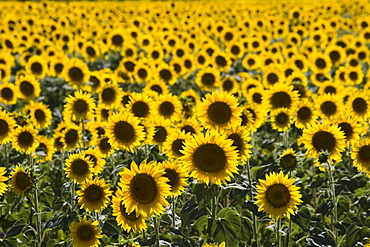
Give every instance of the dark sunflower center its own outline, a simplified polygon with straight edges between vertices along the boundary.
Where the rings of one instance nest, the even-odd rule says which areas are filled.
[[[72,144],[78,141],[78,139],[79,135],[77,130],[73,129],[72,129],[68,131],[67,132],[65,135],[65,140],[66,144]]]
[[[347,140],[351,138],[353,133],[353,129],[351,125],[350,124],[346,122],[343,122],[339,124],[338,125],[342,131],[343,131],[345,136]]]
[[[311,118],[312,114],[311,108],[303,106],[305,107],[302,107],[298,110],[297,115],[299,119],[305,121],[305,120],[309,120]]]
[[[133,127],[132,126],[132,125],[125,121],[120,121],[116,123],[114,127],[114,134],[116,138],[120,141],[125,142],[129,142],[133,140],[135,136],[135,132]]]
[[[117,34],[113,36],[111,40],[113,44],[113,45],[117,46],[121,46],[123,44],[123,40],[124,41],[122,36],[118,34]]]
[[[223,89],[226,91],[230,91],[234,88],[234,84],[232,80],[227,79],[227,81],[226,79],[223,83]]]
[[[158,94],[162,94],[163,90],[162,90],[161,86],[157,85],[153,85],[153,87],[152,85],[150,89],[153,91],[157,92]]]
[[[149,204],[151,203],[156,199],[158,192],[157,186],[155,181],[153,177],[149,175],[144,173],[140,173],[140,174],[135,175],[132,179],[130,183],[130,191],[132,196],[135,201],[141,204]]]
[[[277,92],[273,94],[270,100],[270,102],[274,109],[282,107],[289,108],[291,105],[291,98],[289,94],[285,92]]]
[[[334,62],[335,62],[339,61],[340,57],[340,53],[337,51],[331,51],[329,54],[330,59]]]
[[[133,102],[132,109],[132,113],[137,117],[146,117],[148,115],[149,111],[149,107],[147,103],[142,101],[138,101],[134,103]]]
[[[191,126],[190,125],[186,125],[182,127],[181,130],[181,131],[185,131],[185,133],[187,133],[196,134],[196,133],[195,129]]]
[[[64,67],[65,66],[61,63],[58,63],[54,65],[54,69],[57,74],[59,74],[63,71]]]
[[[112,102],[114,101],[116,97],[115,90],[111,88],[105,88],[102,93],[101,95],[104,102]]]
[[[86,49],[86,53],[91,57],[95,57],[96,56],[96,52],[94,48],[90,46],[89,45]]]
[[[179,175],[176,170],[170,168],[166,168],[165,171],[165,172],[164,176],[168,178],[169,180],[169,182],[166,182],[172,187],[170,188],[176,187],[179,183],[180,179]]]
[[[261,104],[262,102],[262,95],[259,93],[255,93],[252,95],[252,99],[254,103]]]
[[[211,143],[207,143],[198,147],[195,151],[193,155],[193,162],[196,168],[202,171],[203,172],[216,173],[221,171],[225,169],[227,160],[227,158],[224,150],[216,144]]]
[[[73,107],[74,111],[76,111],[78,113],[84,113],[88,111],[88,105],[86,101],[82,99],[78,99],[74,102]]]
[[[255,59],[251,58],[250,57],[247,61],[247,62],[249,66],[253,66],[256,62],[255,63]]]
[[[111,146],[108,141],[110,139],[108,138],[102,138],[104,139],[100,140],[99,145],[100,150],[102,150],[104,152],[108,152],[111,148]]]
[[[278,77],[275,73],[269,73],[267,77],[267,80],[270,85],[274,85],[277,81],[278,83],[279,78]]]
[[[353,100],[352,105],[353,110],[357,113],[364,113],[367,109],[367,102],[362,98],[355,98],[357,99]]]
[[[19,188],[24,191],[25,190],[32,184],[31,180],[28,174],[21,172],[23,173],[19,173],[16,178],[16,183]]]
[[[14,94],[13,90],[9,89],[11,88],[6,87],[2,89],[1,92],[1,97],[7,100],[11,100],[14,96]]]
[[[121,213],[125,218],[126,219],[130,221],[135,221],[139,219],[140,219],[141,216],[137,217],[136,216],[136,210],[134,210],[130,213],[129,214],[126,212],[126,208],[124,204],[121,203],[120,207],[120,211]]]
[[[297,161],[294,155],[290,154],[286,154],[288,155],[285,155],[281,158],[280,163],[281,167],[285,168],[283,169],[287,169],[294,168],[296,166],[297,162]]]
[[[23,95],[28,96],[32,95],[34,92],[34,88],[33,84],[27,81],[22,81],[20,84],[20,91],[21,91]]]
[[[73,67],[69,69],[68,74],[69,77],[72,81],[77,82],[81,82],[83,79],[84,75],[81,69],[77,67]]]
[[[148,74],[147,70],[142,68],[138,70],[138,76],[142,79],[143,79],[147,78]]]
[[[169,117],[174,114],[175,109],[174,105],[170,102],[168,101],[164,101],[166,102],[161,103],[159,107],[159,111],[162,116]]]
[[[352,81],[356,81],[358,79],[358,75],[357,72],[352,71],[351,73],[350,71],[349,77]]]
[[[8,121],[3,120],[5,119],[0,119],[0,136],[2,136],[6,134],[9,130],[9,126],[7,122]]]
[[[220,67],[225,67],[227,65],[227,61],[226,61],[225,57],[218,55],[215,60],[216,64]]]
[[[159,74],[160,78],[161,78],[166,82],[170,81],[172,78],[172,74],[169,70],[165,69],[161,69],[163,70],[160,70]]]
[[[86,174],[89,170],[89,165],[85,160],[81,159],[76,159],[72,161],[71,167],[74,173],[80,175]]]
[[[210,120],[215,123],[218,124],[224,124],[230,121],[232,115],[232,111],[230,107],[227,103],[223,102],[213,102],[209,107],[207,111],[207,114]]]
[[[183,150],[183,145],[185,141],[184,139],[176,139],[176,140],[172,142],[171,149],[174,154],[178,157],[182,156],[183,154],[179,151],[182,150]]]
[[[32,74],[39,75],[41,75],[43,71],[42,65],[38,62],[34,62],[33,64],[32,62],[31,68]]]
[[[324,91],[326,94],[330,93],[335,94],[336,92],[336,88],[332,86],[327,86],[329,87],[326,87]]]
[[[238,55],[241,51],[239,47],[240,46],[234,45],[231,47],[231,53],[235,55]]]
[[[277,124],[281,125],[286,124],[289,119],[286,113],[282,112],[280,113],[277,115],[276,114],[275,120]]]
[[[203,84],[207,86],[213,86],[215,84],[216,80],[215,76],[211,73],[205,73],[201,78],[202,85]]]
[[[239,151],[239,155],[240,154],[243,152],[244,148],[244,144],[243,140],[239,134],[235,133],[234,133],[230,135],[226,138],[232,140],[233,142],[232,146],[234,146],[237,148],[235,149]]]
[[[320,108],[323,113],[327,116],[330,116],[335,114],[337,110],[337,107],[335,103],[331,101],[327,101],[322,104],[321,104]]]
[[[104,193],[103,189],[99,186],[93,184],[86,188],[84,192],[84,196],[88,201],[97,202],[95,201],[100,201],[104,195]]]
[[[285,185],[281,184],[273,184],[268,187],[266,191],[266,199],[269,204],[273,207],[275,208],[279,208],[287,206],[290,200],[290,193],[288,189]]]
[[[128,61],[124,63],[124,65],[127,71],[132,72],[133,72],[135,68],[135,64],[133,62],[129,61]]]
[[[40,109],[37,109],[34,114],[35,117],[38,122],[42,122],[45,121],[46,116],[45,115],[44,111]]]
[[[154,135],[154,139],[158,144],[158,142],[161,143],[165,141],[167,136],[167,132],[165,128],[161,126],[156,126],[156,130]]]
[[[316,152],[325,151],[332,152],[334,149],[336,144],[336,140],[333,134],[330,133],[326,131],[319,131],[312,136],[312,143],[313,147],[318,151]]]
[[[17,139],[19,144],[24,147],[28,147],[32,146],[33,142],[34,142],[34,138],[32,134],[33,133],[31,133],[27,131],[23,132],[22,132],[19,134]]]
[[[80,239],[83,239],[83,241],[89,240],[93,238],[94,236],[94,232],[92,228],[91,230],[91,226],[87,225],[83,225],[79,227],[78,235]]]
[[[358,152],[358,156],[361,161],[366,162],[370,162],[370,146],[368,145],[364,145],[366,146],[362,146]]]
[[[325,69],[327,66],[327,64],[325,60],[321,58],[318,58],[315,62],[316,67],[320,69]]]

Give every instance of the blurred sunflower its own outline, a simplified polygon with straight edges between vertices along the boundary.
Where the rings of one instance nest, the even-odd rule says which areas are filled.
[[[318,106],[318,108],[319,116],[323,119],[333,119],[337,118],[344,108],[342,103],[340,99],[337,95],[331,94],[325,94],[320,96],[316,95],[314,99],[314,104]]]
[[[250,149],[252,147],[248,142],[252,139],[248,136],[250,132],[248,128],[244,126],[240,126],[236,124],[234,124],[225,134],[226,138],[233,141],[232,147],[233,146],[235,146],[238,153],[239,159],[242,163],[246,162],[249,157],[251,152]]]
[[[122,92],[121,92],[119,87],[118,84],[114,83],[106,83],[102,86],[101,90],[98,95],[99,99],[99,103],[102,104],[108,109],[108,108],[113,109],[119,105],[122,98]]]
[[[44,78],[47,73],[48,68],[47,63],[47,61],[43,57],[35,55],[35,56],[30,57],[26,65],[26,71],[31,75],[32,75],[37,78]]]
[[[163,176],[165,173],[164,169],[160,169],[156,162],[152,161],[148,163],[145,161],[141,162],[139,166],[133,161],[132,161],[130,169],[126,168],[121,172],[119,174],[121,177],[118,184],[122,190],[122,202],[126,207],[126,213],[132,213],[135,209],[137,218],[140,214],[145,217],[149,217],[153,215],[162,213],[169,204],[165,198],[171,195],[171,189],[167,178]]]
[[[76,91],[73,96],[69,95],[66,99],[66,103],[65,108],[66,113],[71,115],[72,119],[79,122],[90,119],[93,119],[94,113],[96,106],[94,100],[89,93],[85,93],[82,91]]]
[[[126,106],[126,107],[130,113],[131,112],[135,117],[142,118],[150,119],[153,114],[154,109],[155,105],[154,104],[154,100],[146,94],[144,93],[137,93],[135,92],[130,95],[131,100],[129,102]]]
[[[96,148],[100,153],[103,157],[103,158],[107,157],[113,153],[114,153],[114,149],[111,145],[109,140],[111,139],[104,134],[101,135],[100,135],[96,142],[94,146],[96,147]]]
[[[348,100],[346,104],[347,112],[348,112],[356,118],[366,120],[370,115],[370,102],[369,97],[366,91],[356,91],[358,92],[353,92],[353,94],[349,95]]]
[[[173,68],[166,64],[161,63],[163,64],[159,65],[157,69],[156,68],[155,78],[166,83],[166,84],[171,85],[175,83],[177,79],[177,78],[175,75],[176,73]]]
[[[127,209],[124,203],[123,198],[123,191],[120,189],[118,189],[112,199],[112,205],[113,211],[112,215],[116,217],[117,224],[123,228],[126,232],[130,232],[131,230],[134,232],[140,232],[143,230],[147,229],[147,225],[146,224],[145,219],[141,214],[137,214],[135,209],[131,213],[127,213]]]
[[[181,151],[182,149],[183,151],[184,143],[184,142],[190,140],[191,136],[191,134],[190,133],[186,133],[177,129],[174,131],[169,133],[163,145],[163,151],[169,158],[176,159],[184,155]]]
[[[226,247],[226,246],[225,242],[220,243],[222,244],[214,243],[206,243],[202,244],[202,247]]]
[[[258,179],[261,185],[257,185],[257,193],[256,200],[255,204],[259,205],[258,211],[264,211],[268,214],[276,219],[278,219],[282,217],[286,214],[289,219],[291,214],[294,215],[294,210],[296,210],[298,205],[302,204],[301,195],[299,191],[299,187],[292,184],[296,181],[293,179],[288,177],[288,175],[284,176],[283,172],[281,170],[280,173],[271,172],[270,174],[266,174],[266,180]]]
[[[7,82],[0,85],[0,102],[5,104],[8,105],[13,105],[17,103],[17,98],[16,87],[13,83]]]
[[[188,186],[187,180],[188,174],[184,167],[177,162],[164,161],[158,165],[162,169],[164,169],[165,173],[163,176],[167,177],[169,181],[168,183],[171,187],[171,192],[172,196],[178,196],[184,191],[186,186]]]
[[[186,133],[190,133],[191,135],[199,133],[202,129],[198,120],[196,117],[192,117],[185,119],[181,119],[181,120],[176,127],[180,130]]]
[[[281,132],[287,131],[290,127],[292,123],[291,110],[290,110],[286,108],[279,108],[277,109],[271,110],[270,113],[271,123],[272,129],[274,129]]]
[[[62,132],[61,130],[61,137],[60,141],[61,141],[63,145],[63,149],[70,151],[74,149],[78,144],[81,140],[81,133],[82,131],[80,127],[74,124],[70,123]]]
[[[152,98],[156,98],[154,97],[161,94],[166,94],[168,93],[168,89],[166,84],[162,81],[153,80],[146,84],[146,85],[144,89],[143,88],[143,93],[144,93],[152,97]]]
[[[156,116],[161,117],[171,122],[175,122],[179,120],[181,117],[181,111],[182,107],[181,102],[178,97],[178,96],[170,94],[162,94],[157,96],[154,100],[154,109],[156,113]]]
[[[293,112],[292,113],[295,126],[300,129],[303,129],[309,124],[316,121],[318,117],[318,114],[316,109],[314,105],[310,100],[306,99],[305,100],[299,101],[294,108]]]
[[[65,68],[63,69],[63,73],[62,75],[66,82],[68,82],[71,86],[75,87],[80,88],[88,81],[89,75],[89,70],[87,64],[86,64],[82,61],[76,58],[73,58],[66,62]]]
[[[82,206],[79,208],[82,208],[89,212],[94,212],[92,211],[100,212],[106,207],[110,200],[109,199],[112,193],[109,189],[110,185],[106,183],[104,179],[94,178],[96,179],[88,179],[82,184],[81,189],[76,192],[78,196],[78,203]]]
[[[0,144],[3,145],[9,142],[12,138],[12,134],[16,125],[16,122],[6,111],[0,110]]]
[[[237,99],[232,95],[225,92],[221,93],[217,91],[213,91],[212,93],[206,94],[205,98],[198,104],[197,109],[198,107],[197,115],[200,121],[204,127],[209,128],[213,128],[217,130],[223,131],[227,129],[233,125],[241,122],[240,116],[242,112],[242,110],[238,105]]]
[[[38,136],[39,144],[37,148],[36,147],[36,152],[32,154],[34,158],[35,159],[36,159],[38,163],[42,163],[44,162],[51,161],[53,157],[53,155],[55,151],[53,143],[53,140],[45,136],[40,135]]]
[[[213,89],[218,88],[221,84],[220,72],[219,71],[212,68],[206,68],[202,70],[201,70],[197,73],[196,82],[199,87],[204,90],[210,91]]]
[[[358,141],[360,137],[361,136],[365,135],[367,131],[366,127],[361,125],[361,121],[360,123],[357,118],[348,113],[343,113],[336,119],[333,122],[338,125],[343,132],[347,143],[351,143],[352,144]]]
[[[291,109],[298,100],[299,99],[298,92],[293,90],[293,86],[280,83],[276,84],[269,89],[271,90],[266,91],[264,97],[263,95],[263,100],[268,105],[270,109],[284,108]]]
[[[67,159],[65,164],[65,168],[64,169],[67,177],[71,179],[73,181],[81,184],[91,178],[93,169],[93,162],[87,157],[80,153],[75,153],[77,154],[70,154]]]
[[[285,171],[292,171],[297,167],[298,163],[298,161],[295,152],[296,151],[291,148],[287,149],[279,156],[278,163],[281,168]]]
[[[35,186],[34,181],[30,172],[22,168],[17,165],[10,174],[10,183],[15,193],[22,196],[23,197],[31,188]]]
[[[68,237],[73,240],[71,241],[71,245],[75,247],[95,247],[99,246],[100,243],[99,238],[100,238],[104,237],[101,235],[102,231],[100,227],[98,226],[99,222],[97,221],[92,222],[91,218],[87,220],[85,215],[79,222],[72,223],[70,226],[70,233]]]
[[[84,151],[84,156],[88,158],[93,163],[92,172],[93,174],[98,175],[104,168],[104,166],[106,162],[103,158],[100,152],[94,148],[91,147]]]
[[[6,173],[6,168],[4,167],[0,167],[0,198],[7,190],[7,186],[4,182],[8,180],[8,177],[4,176]]]
[[[18,126],[13,133],[12,138],[12,142],[13,146],[16,150],[26,154],[30,154],[36,151],[37,146],[38,148],[39,142],[37,136],[37,130],[30,126],[22,126],[24,127]]]
[[[328,122],[320,123],[313,122],[312,124],[307,125],[302,134],[301,141],[307,149],[307,156],[318,159],[317,158],[320,152],[327,151],[329,155],[328,159],[337,161],[337,162],[341,161],[341,152],[343,152],[346,146],[345,141],[345,137],[343,132],[339,126],[335,125],[330,125]]]
[[[234,176],[233,174],[238,172],[237,166],[238,164],[238,152],[233,145],[233,141],[228,139],[224,136],[222,136],[215,131],[208,131],[205,135],[201,133],[194,135],[190,141],[186,141],[182,153],[184,154],[181,158],[184,167],[190,174],[190,176],[198,180],[207,184],[215,184],[219,185],[224,184]]]
[[[168,121],[168,120],[161,118],[156,118],[151,120],[154,127],[154,130],[155,132],[151,141],[150,142],[150,143],[158,145],[160,150],[162,150],[164,144],[171,130],[171,122]]]
[[[41,91],[40,87],[40,83],[38,82],[34,76],[30,75],[29,76],[21,77],[17,79],[15,83],[16,87],[17,93],[18,98],[28,101],[34,100],[38,97],[39,97]]]
[[[52,113],[48,106],[46,105],[42,102],[31,102],[29,106],[30,114],[30,119],[32,123],[36,128],[41,129],[46,128],[50,126],[52,121]]]

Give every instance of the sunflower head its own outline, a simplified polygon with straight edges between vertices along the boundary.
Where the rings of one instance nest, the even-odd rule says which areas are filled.
[[[161,168],[165,170],[165,174],[163,176],[167,177],[169,181],[167,182],[171,187],[171,192],[173,196],[177,196],[181,194],[181,192],[185,190],[185,187],[189,184],[185,181],[187,180],[188,173],[179,163],[175,162],[164,161],[158,166]]]
[[[94,178],[96,179],[88,179],[82,186],[81,190],[77,192],[78,197],[79,195],[78,202],[81,206],[81,208],[83,208],[89,212],[96,211],[100,211],[104,208],[105,208],[109,201],[109,198],[111,194],[111,192],[109,189],[109,185],[102,179]]]
[[[24,196],[24,194],[28,192],[35,185],[31,173],[25,169],[18,166],[16,166],[11,174],[10,179],[11,179],[10,183],[13,188],[13,190],[16,194]]]
[[[65,166],[66,176],[68,177],[74,181],[78,183],[82,183],[88,179],[91,178],[92,174],[92,169],[93,165],[92,161],[80,153],[75,153],[77,154],[71,154],[66,161],[66,168]]]
[[[286,214],[289,219],[292,213],[294,216],[294,212],[302,202],[301,198],[302,196],[299,192],[299,188],[293,184],[295,179],[288,178],[288,175],[284,176],[283,172],[281,170],[280,173],[271,172],[270,174],[266,174],[266,180],[259,179],[260,185],[257,185],[257,191],[258,195],[256,197],[257,201],[254,203],[260,206],[258,211],[264,211],[268,214],[276,219],[282,218],[281,217]]]
[[[297,167],[298,163],[297,156],[296,158],[295,151],[291,148],[286,150],[280,155],[279,162],[280,167],[286,171],[290,171],[294,170]]]
[[[87,220],[85,215],[84,219],[83,217],[80,222],[76,222],[71,224],[69,238],[72,239],[71,244],[76,247],[97,246],[100,244],[99,238],[102,238],[101,232],[102,232],[101,228],[98,225],[98,221],[94,221],[93,223],[91,219]]]
[[[7,185],[4,182],[8,180],[9,179],[5,176],[4,176],[6,172],[6,168],[4,167],[0,167],[0,196],[2,196],[7,189]]]

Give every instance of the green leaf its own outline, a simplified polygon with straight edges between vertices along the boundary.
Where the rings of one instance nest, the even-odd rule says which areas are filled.
[[[310,222],[311,216],[309,209],[305,206],[301,206],[297,213],[296,214],[291,216],[293,222],[302,228],[302,229],[307,230],[308,227]]]
[[[207,213],[207,211],[204,207],[200,209],[194,197],[191,197],[184,205],[180,211],[181,225],[183,229],[185,227]]]
[[[354,224],[352,224],[348,229],[346,235],[346,246],[355,246],[357,242],[363,242],[363,239],[368,236],[370,232],[368,227],[360,227]]]
[[[16,236],[22,232],[22,230],[28,225],[16,225],[14,226],[13,224],[13,228],[12,226],[7,233],[5,238],[10,238]]]
[[[220,243],[225,241],[226,246],[230,247],[234,246],[238,246],[238,236],[240,231],[241,225],[241,220],[239,215],[232,209],[228,207],[223,209],[217,214],[217,219],[213,221],[212,228],[212,233],[216,241]]]
[[[246,242],[248,242],[252,239],[253,235],[253,224],[249,218],[245,217],[241,217],[241,226],[239,234],[238,239],[242,240]]]

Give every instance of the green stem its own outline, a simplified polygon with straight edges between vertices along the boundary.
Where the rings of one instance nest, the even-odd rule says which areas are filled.
[[[156,215],[153,216],[153,221],[155,230],[156,238],[156,247],[160,247],[160,243],[159,228],[159,224],[158,224]]]
[[[214,185],[210,185],[212,186],[210,187],[214,186],[214,195],[211,200],[211,218],[208,223],[208,233],[211,238],[213,238],[212,234],[212,230],[213,222],[216,218],[217,204],[217,187]]]
[[[176,227],[176,211],[175,213],[176,207],[176,197],[174,196],[172,196],[172,226],[175,227]]]
[[[4,148],[5,162],[5,167],[8,168],[9,164],[8,149],[8,143],[6,143],[5,145],[4,143]]]
[[[338,244],[338,237],[337,230],[334,225],[337,221],[337,205],[335,191],[335,186],[334,179],[332,171],[332,166],[330,160],[327,160],[328,179],[329,181],[329,189],[333,203],[333,215],[331,218],[331,229],[334,235],[334,239],[336,244]]]
[[[251,177],[250,162],[248,159],[247,164],[247,171],[249,186],[249,195],[251,202],[253,199],[253,186]],[[253,236],[256,241],[257,245],[257,247],[259,246],[258,236],[257,227],[257,221],[256,217],[254,213],[252,213],[253,229]]]
[[[39,211],[38,192],[37,194],[38,190],[37,186],[36,184],[34,191],[34,204],[35,208],[34,209],[35,213],[35,217],[36,231],[37,232],[36,237],[37,241],[37,245],[41,245],[42,239],[41,225],[41,221]]]
[[[281,247],[280,234],[280,228],[281,222],[281,218],[279,218],[276,222],[276,245],[277,247]]]

